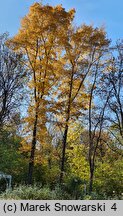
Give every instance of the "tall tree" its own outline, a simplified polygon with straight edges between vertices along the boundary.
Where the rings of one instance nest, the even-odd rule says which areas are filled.
[[[33,92],[32,97],[31,105],[29,107],[29,116],[28,120],[32,130],[31,154],[30,156],[28,178],[28,183],[31,184],[32,182],[32,178],[34,163],[34,159],[37,139],[38,127],[41,134],[41,129],[45,127],[46,119],[46,110],[48,98],[48,94],[54,82],[55,82],[58,63],[59,49],[59,42],[62,36],[61,31],[64,36],[65,30],[71,23],[74,14],[74,10],[67,12],[60,6],[52,7],[48,5],[44,6],[38,3],[34,3],[30,8],[29,14],[23,18],[20,29],[18,33],[9,43],[14,49],[20,51],[24,53],[26,57],[26,64],[28,65],[30,72],[30,81],[29,85]],[[42,138],[44,133],[42,132]]]
[[[122,148],[123,142],[123,43],[122,41],[118,41],[116,44],[112,53],[112,60],[110,64],[110,72],[108,76],[106,77],[109,83],[109,87],[107,89],[108,92],[109,88],[110,87],[112,90],[108,104],[108,114],[110,113],[110,115],[108,115],[108,118],[109,125],[108,129],[111,135],[114,138],[115,142],[115,146],[113,147]]]
[[[92,46],[94,51],[94,63],[91,68],[88,78],[90,81],[89,85],[87,86],[87,90],[89,97],[88,116],[88,120],[87,124],[88,124],[89,145],[89,150],[88,155],[90,170],[89,191],[91,194],[93,187],[93,181],[95,166],[96,153],[98,149],[98,147],[100,143],[102,133],[104,122],[105,113],[110,94],[111,93],[109,90],[108,94],[105,94],[104,83],[105,82],[103,78],[105,71],[107,74],[107,69],[109,65],[109,58],[108,54],[109,50],[108,48],[109,44],[109,40],[106,38],[106,34],[104,30],[102,29],[101,29],[97,32],[95,32],[95,36],[97,40],[96,41]]]
[[[61,169],[60,182],[62,182],[65,169],[65,154],[67,143],[67,136],[68,132],[69,124],[71,120],[75,120],[81,117],[83,113],[84,109],[88,109],[88,100],[89,98],[84,85],[88,86],[86,82],[88,76],[92,71],[95,67],[99,60],[102,54],[104,47],[107,47],[108,41],[106,38],[105,32],[101,29],[96,28],[96,29],[91,26],[84,25],[76,30],[72,29],[69,29],[65,38],[63,46],[64,46],[64,53],[62,63],[63,66],[62,71],[62,76],[59,78],[60,80],[57,87],[57,92],[58,94],[54,101],[55,107],[57,111],[57,115],[61,122],[64,129],[63,134],[63,142],[62,140],[63,146],[61,164]]]

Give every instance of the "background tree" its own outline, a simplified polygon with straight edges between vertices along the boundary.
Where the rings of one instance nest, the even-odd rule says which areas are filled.
[[[109,60],[108,51],[109,41],[106,37],[106,34],[103,28],[98,29],[98,28],[94,29],[93,27],[88,27],[89,31],[90,31],[86,43],[86,38],[84,41],[86,44],[85,48],[86,52],[85,52],[84,56],[86,60],[86,65],[83,65],[82,71],[84,70],[83,69],[87,68],[87,73],[84,79],[85,91],[84,89],[85,92],[88,96],[88,102],[87,111],[83,111],[83,115],[80,116],[80,122],[81,120],[85,124],[85,128],[88,124],[88,128],[89,140],[88,139],[89,148],[88,157],[90,169],[90,194],[92,190],[93,179],[94,169],[94,164],[96,153],[97,148],[100,141],[101,133],[103,128],[104,122],[104,115],[107,103],[108,103],[109,95],[105,94],[104,92],[102,78],[104,73],[109,65]],[[83,34],[87,36],[87,31]]]
[[[13,119],[14,121],[14,117],[15,115],[20,113],[19,107],[20,107],[22,100],[22,96],[24,84],[26,80],[25,79],[25,70],[23,66],[21,64],[22,59],[22,55],[18,54],[16,54],[12,51],[6,46],[6,42],[8,38],[8,34],[6,33],[1,35],[0,36],[0,128],[4,126],[6,124],[11,120]]]
[[[110,72],[108,76],[106,76],[107,81],[109,84],[109,88],[108,86],[107,91],[110,89],[108,88],[112,89],[108,103],[107,117],[108,121],[108,129],[110,134],[114,141],[114,148],[122,148],[123,142],[123,84],[123,45],[122,41],[118,41],[120,42],[117,42],[112,53],[112,60],[110,64]]]

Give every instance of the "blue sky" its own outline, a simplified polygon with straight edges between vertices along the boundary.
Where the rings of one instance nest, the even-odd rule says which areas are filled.
[[[47,4],[53,5],[62,4],[66,9],[67,10],[71,8],[76,8],[75,25],[79,25],[83,23],[90,24],[94,24],[94,26],[101,26],[101,25],[105,26],[109,39],[110,38],[114,41],[120,38],[123,38],[123,0],[43,0],[43,4],[49,3]],[[30,5],[31,5],[36,1],[32,0],[0,0],[0,33],[7,31],[9,32],[11,36],[12,36],[17,33],[18,29],[20,25],[20,21],[23,16],[27,14]]]

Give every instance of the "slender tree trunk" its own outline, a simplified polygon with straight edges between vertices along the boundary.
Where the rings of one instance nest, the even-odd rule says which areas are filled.
[[[89,194],[91,194],[93,187],[93,182],[94,170],[95,164],[94,165],[95,156],[95,152],[94,154],[95,150],[94,143],[94,138],[92,130],[92,116],[93,118],[92,113],[92,103],[93,97],[94,87],[96,83],[98,69],[97,71],[98,66],[96,69],[96,71],[94,77],[94,79],[90,93],[89,108],[89,159],[90,173],[89,188]]]
[[[90,140],[89,155],[89,161],[90,171],[89,186],[89,194],[91,194],[93,189],[93,184],[94,170],[95,164],[94,166],[94,162],[93,147],[93,140],[91,139]],[[91,135],[91,133],[89,134]],[[91,136],[89,137],[91,138]]]
[[[73,81],[74,69],[74,65],[72,65],[72,70],[70,82],[70,86],[68,98],[68,105],[66,115],[66,120],[64,133],[63,138],[62,145],[63,143],[62,154],[61,168],[60,179],[60,184],[62,183],[63,179],[64,170],[65,162],[65,158],[66,148],[67,142],[68,126],[68,121],[69,123],[71,109],[72,97]]]
[[[32,141],[31,152],[29,164],[28,179],[28,184],[31,185],[32,183],[33,172],[34,166],[34,159],[35,153],[36,141],[37,129],[37,125],[38,115],[36,110],[36,112],[35,119],[33,131],[33,136]]]
[[[61,167],[60,180],[60,185],[62,183],[63,179],[64,170],[65,160],[65,155],[67,140],[67,136],[68,130],[68,126],[67,123],[65,129],[63,139],[62,145],[63,143],[62,154]]]
[[[94,170],[94,166],[93,164],[91,168],[90,166],[90,174],[89,187],[89,194],[91,194],[93,189],[93,184]]]

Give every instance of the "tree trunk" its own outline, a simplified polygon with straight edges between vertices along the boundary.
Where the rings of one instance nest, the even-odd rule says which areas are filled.
[[[62,154],[61,168],[60,179],[60,184],[62,183],[63,179],[64,170],[65,160],[65,155],[67,140],[68,128],[68,124],[70,117],[71,105],[72,101],[72,97],[73,81],[74,69],[74,65],[72,65],[72,70],[70,82],[70,86],[68,98],[68,104],[67,111],[66,115],[67,113],[65,127],[63,138],[63,140],[62,145],[63,143]]]
[[[93,188],[93,184],[94,170],[94,164],[91,164],[90,170],[90,174],[89,187],[89,194],[91,195]]]
[[[60,180],[60,185],[62,183],[63,179],[64,170],[65,160],[65,153],[67,141],[68,125],[67,124],[66,125],[63,138],[63,142],[62,155],[61,167]]]
[[[32,184],[32,180],[34,165],[34,158],[35,154],[36,140],[37,129],[37,125],[38,115],[36,111],[34,126],[33,131],[32,145],[31,148],[31,152],[29,164],[28,179],[28,184],[31,185]]]

